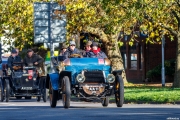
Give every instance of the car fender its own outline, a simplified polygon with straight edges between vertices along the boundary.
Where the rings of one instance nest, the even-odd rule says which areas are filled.
[[[47,76],[46,82],[47,81],[48,82],[50,80],[53,90],[58,90],[59,88],[59,82],[58,84],[59,80],[59,73],[49,73]]]

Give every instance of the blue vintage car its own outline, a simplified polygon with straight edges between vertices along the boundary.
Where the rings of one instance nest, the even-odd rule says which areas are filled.
[[[63,99],[62,100],[64,109],[65,108],[69,108],[70,106],[70,100],[72,95],[80,99],[81,100],[92,100],[96,99],[101,100],[103,106],[108,106],[109,100],[110,95],[115,95],[115,98],[117,107],[121,107],[123,106],[124,98],[124,85],[123,80],[121,74],[122,74],[122,70],[120,70],[112,71],[111,66],[110,60],[109,59],[87,58],[69,58],[64,60],[63,56],[59,56],[57,57],[51,57],[51,61],[53,64],[54,72],[47,74],[46,82],[46,86],[49,90],[50,104],[51,107],[56,107],[57,100]]]

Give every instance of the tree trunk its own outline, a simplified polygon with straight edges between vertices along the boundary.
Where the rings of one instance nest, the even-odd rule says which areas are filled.
[[[123,79],[124,82],[127,83],[126,75],[125,70],[123,65],[123,61],[120,51],[117,41],[116,42],[112,43],[114,42],[108,42],[106,46],[105,47],[107,51],[106,50],[107,55],[110,60],[112,65],[112,69],[114,70],[118,70],[123,69],[122,75]]]
[[[106,51],[105,51],[107,55],[111,62],[112,68],[114,70],[118,70],[123,69],[122,78],[123,76],[123,80],[126,84],[127,82],[125,71],[123,64],[123,60],[121,54],[120,55],[120,50],[118,46],[117,39],[115,39],[119,37],[116,35],[112,35],[117,37],[115,38],[114,36],[114,41],[112,36],[110,36],[106,35],[103,30],[102,30],[98,28],[89,28],[89,27],[85,30],[88,32],[99,36],[101,40],[102,40],[105,47]]]
[[[175,71],[174,80],[173,87],[180,87],[180,30],[177,35],[177,41],[176,54],[176,62]]]

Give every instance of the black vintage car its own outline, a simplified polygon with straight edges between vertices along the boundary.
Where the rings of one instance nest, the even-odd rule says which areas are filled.
[[[24,68],[22,63],[14,63],[13,66],[13,70],[9,70],[11,69],[7,68],[7,64],[3,64],[2,67],[2,75],[0,81],[1,93],[0,97],[2,98],[0,99],[3,103],[4,99],[7,103],[8,102],[10,97],[17,97],[15,98],[20,99],[23,97],[25,97],[25,99],[31,99],[31,97],[35,96],[37,97],[37,101],[41,101],[40,100],[42,96],[44,102],[46,102],[47,96],[47,92],[45,86],[45,80],[46,76],[41,76],[41,69],[35,67],[33,66],[25,67]]]

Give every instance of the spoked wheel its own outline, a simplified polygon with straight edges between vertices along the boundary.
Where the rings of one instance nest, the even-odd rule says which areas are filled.
[[[44,102],[46,102],[47,101],[48,91],[46,88],[46,79],[43,79],[43,87],[42,92],[43,96],[42,97]]]
[[[115,98],[117,107],[122,107],[124,102],[124,83],[122,77],[123,76],[118,75],[116,76],[115,87]]]
[[[5,95],[6,102],[9,102],[10,93],[10,89],[9,80],[7,78],[5,81],[5,93],[4,91]]]
[[[70,97],[71,93],[70,84],[69,77],[68,76],[64,76],[62,80],[62,100],[64,108],[69,108],[70,106]]]
[[[109,97],[106,96],[106,97],[102,99],[102,105],[103,107],[107,107],[109,103]]]
[[[57,90],[53,90],[51,83],[51,81],[49,81],[49,93],[50,105],[52,108],[56,107],[58,95],[58,91]]]
[[[5,101],[4,100],[4,89],[3,85],[4,87],[2,79],[0,79],[0,92],[1,96],[0,94],[1,99],[0,97],[1,102]]]

